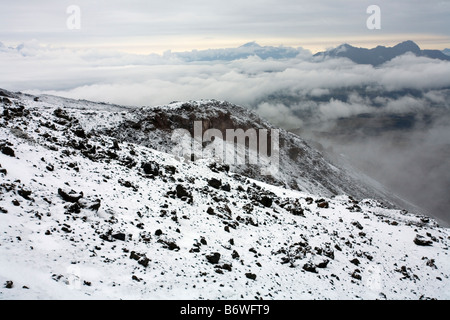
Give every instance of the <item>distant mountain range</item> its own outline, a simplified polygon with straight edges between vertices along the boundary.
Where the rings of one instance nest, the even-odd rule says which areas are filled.
[[[217,49],[197,50],[182,52],[169,52],[164,55],[172,55],[187,62],[196,61],[231,61],[241,59],[245,59],[251,56],[256,56],[264,60],[267,59],[280,59],[293,58],[303,52],[307,52],[308,51],[301,48],[296,48],[281,46],[277,47],[271,46],[262,46],[254,42],[250,42],[236,48],[223,48]]]
[[[320,52],[314,55],[315,57],[332,58],[342,57],[347,58],[358,64],[370,64],[374,66],[378,66],[397,57],[409,52],[419,56],[450,61],[450,56],[446,55],[450,53],[450,49],[445,49],[448,51],[430,50],[422,50],[417,44],[412,41],[405,41],[393,47],[378,46],[375,48],[370,49],[364,48],[358,48],[347,44],[343,44],[337,47],[324,52]]]
[[[231,61],[248,58],[254,56],[258,57],[263,60],[272,59],[277,60],[294,58],[301,55],[305,58],[311,57],[311,52],[301,47],[275,46],[262,46],[253,41],[234,48],[224,48],[176,52],[168,51],[163,54],[163,58],[172,58],[179,59],[185,62],[205,61]],[[422,50],[417,44],[412,41],[405,41],[393,47],[378,46],[372,49],[354,47],[348,44],[343,44],[335,48],[314,54],[314,57],[331,58],[337,58],[342,57],[347,58],[358,64],[370,64],[374,66],[380,65],[394,58],[410,52],[416,55],[430,58],[450,61],[450,49],[438,50]],[[8,46],[0,42],[0,52],[15,52],[25,56],[34,55],[40,47],[35,43],[23,43],[16,46]]]

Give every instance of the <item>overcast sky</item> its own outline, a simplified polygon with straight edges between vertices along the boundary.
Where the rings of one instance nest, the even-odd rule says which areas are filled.
[[[34,39],[43,44],[81,48],[86,47],[106,48],[137,53],[161,53],[167,50],[187,50],[226,47],[234,47],[250,41],[256,41],[263,45],[282,45],[308,48],[313,52],[346,42],[358,46],[391,45],[409,39],[415,41],[423,48],[443,49],[450,46],[450,1],[388,0],[347,0],[343,1],[329,0],[312,1],[286,0],[264,0],[260,1],[234,0],[169,0],[124,1],[112,0],[38,0],[16,0],[12,1],[0,0],[0,42],[14,45]],[[381,30],[369,30],[366,26],[366,21],[370,15],[366,13],[367,7],[374,4],[381,8]],[[80,30],[69,30],[66,23],[70,15],[66,11],[71,4],[80,7]]]

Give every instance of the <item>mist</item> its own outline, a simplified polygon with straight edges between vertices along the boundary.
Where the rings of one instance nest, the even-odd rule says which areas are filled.
[[[432,124],[425,127],[419,122],[416,126],[407,130],[394,130],[383,132],[377,135],[367,135],[360,131],[336,138],[312,136],[311,139],[322,144],[325,150],[339,156],[343,157],[361,171],[380,182],[399,197],[418,207],[420,212],[436,218],[443,225],[450,226],[450,200],[448,196],[450,188],[450,117],[446,116]]]

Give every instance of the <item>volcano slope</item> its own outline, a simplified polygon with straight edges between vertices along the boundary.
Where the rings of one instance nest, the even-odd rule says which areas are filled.
[[[209,127],[229,126],[222,116],[228,117],[235,127],[272,127],[251,112],[225,102],[209,101],[178,103],[151,108],[132,108],[45,96],[35,97],[0,89],[0,299],[353,299],[448,299],[450,260],[448,256],[449,231],[428,217],[392,207],[375,199],[383,196],[369,187],[331,164],[298,137],[284,132],[280,133],[280,175],[273,177],[261,177],[256,170],[225,165],[210,159],[200,159],[192,162],[171,154],[170,130],[186,126],[194,113],[203,119],[210,119]]]

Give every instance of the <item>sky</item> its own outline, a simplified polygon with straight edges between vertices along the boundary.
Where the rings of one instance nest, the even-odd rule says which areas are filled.
[[[346,42],[356,46],[372,47],[378,45],[392,45],[408,39],[417,42],[422,48],[445,49],[450,41],[450,1],[387,0],[347,0],[343,1],[327,0],[314,1],[284,0],[265,0],[259,1],[237,0],[220,1],[214,0],[172,1],[153,0],[147,1],[89,0],[42,0],[38,1],[22,0],[9,1],[1,0],[0,21],[0,41],[12,45],[33,40],[43,44],[79,48],[100,48],[140,54],[161,53],[168,50],[183,51],[197,49],[235,47],[251,41],[256,41],[262,45],[281,45],[305,48],[315,52]],[[372,15],[367,13],[369,5],[377,5],[380,9],[381,29],[371,30],[367,28],[366,21]],[[73,6],[79,7],[79,23],[77,28],[68,28],[67,23],[73,16],[73,11],[67,9]]]

